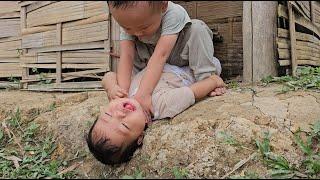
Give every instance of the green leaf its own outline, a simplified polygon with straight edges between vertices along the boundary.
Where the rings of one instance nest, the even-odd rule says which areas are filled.
[[[298,133],[294,135],[295,141],[300,148],[305,154],[310,155],[311,155],[312,151],[312,147],[311,147],[307,144],[304,143],[300,136],[300,135],[299,131]]]

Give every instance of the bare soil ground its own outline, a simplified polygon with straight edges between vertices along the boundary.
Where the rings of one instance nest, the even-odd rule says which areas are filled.
[[[53,156],[70,160],[81,165],[77,167],[78,178],[109,178],[113,177],[120,178],[126,175],[134,176],[138,172],[143,172],[143,177],[158,178],[170,178],[175,177],[173,169],[178,168],[186,170],[186,178],[221,178],[227,174],[231,176],[243,176],[249,173],[255,173],[261,178],[268,178],[269,169],[263,164],[259,155],[252,157],[257,152],[256,140],[262,140],[266,131],[270,133],[270,144],[272,151],[283,156],[292,164],[300,164],[303,159],[303,154],[294,142],[293,133],[297,132],[299,127],[306,132],[310,131],[310,125],[320,120],[320,93],[309,91],[299,91],[280,94],[276,92],[281,86],[273,84],[266,87],[257,86],[251,87],[242,86],[237,90],[230,89],[224,96],[207,98],[199,102],[174,118],[157,121],[147,130],[143,147],[137,151],[130,162],[119,166],[113,167],[103,165],[93,158],[89,152],[84,137],[89,128],[98,115],[100,106],[107,105],[108,101],[105,92],[59,93],[40,93],[21,91],[14,91],[0,90],[0,122],[6,118],[18,108],[22,111],[22,121],[33,121],[41,125],[40,135],[54,134],[58,145]],[[242,166],[231,172],[238,162],[244,162]],[[228,135],[229,141],[222,134]]]

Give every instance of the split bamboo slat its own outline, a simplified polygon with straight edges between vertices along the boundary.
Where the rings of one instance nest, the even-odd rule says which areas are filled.
[[[21,15],[22,22],[21,27],[21,32],[22,36],[21,47],[24,51],[20,56],[21,67],[25,70],[24,75],[21,82],[25,84],[23,89],[37,91],[73,91],[96,90],[101,90],[101,80],[105,72],[110,71],[110,17],[108,7],[106,1],[20,1],[19,4],[24,11]]]
[[[320,13],[318,15],[318,9],[320,11],[320,3],[315,1],[289,1],[292,10],[288,9],[286,5],[279,4],[278,9],[278,18],[282,18],[289,21],[290,24],[290,28],[284,28],[279,26],[277,36],[278,59],[280,66],[292,66],[292,74],[295,75],[295,70],[298,65],[307,65],[320,66],[320,27],[318,21],[320,18]],[[298,29],[294,28],[296,27],[301,27]]]
[[[20,7],[16,1],[0,1],[0,88],[12,87],[13,83],[12,82],[14,77],[17,80],[21,78],[22,74],[21,68],[19,65],[19,56],[21,47],[20,24]]]
[[[223,38],[222,42],[214,42],[214,56],[220,60],[222,67],[222,77],[229,79],[242,77],[243,65],[243,42],[242,27],[243,5],[243,1],[174,1],[186,9],[188,13],[191,18],[199,19],[205,22],[213,32],[217,34]]]

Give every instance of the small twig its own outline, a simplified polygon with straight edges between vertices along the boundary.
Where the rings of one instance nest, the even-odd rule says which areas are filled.
[[[257,154],[255,151],[254,153],[250,155],[247,159],[244,159],[240,161],[234,166],[233,170],[228,173],[221,178],[222,179],[224,179],[231,175],[231,174],[242,166],[249,161],[254,158]]]
[[[58,175],[61,175],[71,171],[75,169],[80,166],[83,162],[82,160],[81,162],[77,162],[69,167],[59,172]]]
[[[4,120],[2,123],[2,126],[9,137],[10,138],[12,138],[11,135],[10,131],[5,122]]]
[[[23,161],[21,159],[15,156],[9,156],[7,157],[3,157],[8,160],[13,161],[15,168],[18,169],[20,167],[19,162],[19,161]]]

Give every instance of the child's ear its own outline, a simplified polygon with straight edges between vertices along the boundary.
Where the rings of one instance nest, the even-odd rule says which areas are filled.
[[[161,10],[162,13],[165,13],[167,9],[168,5],[168,1],[162,1]]]
[[[140,145],[143,143],[144,136],[144,132],[142,132],[142,134],[138,137],[137,144]]]

